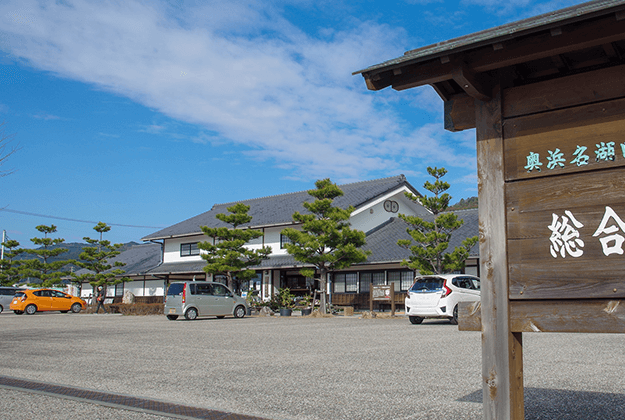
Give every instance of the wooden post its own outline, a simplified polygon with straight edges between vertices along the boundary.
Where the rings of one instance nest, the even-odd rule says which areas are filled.
[[[394,283],[391,283],[390,295],[391,297],[391,316],[395,316],[395,298]]]
[[[508,284],[506,223],[504,168],[504,150],[502,128],[502,107],[500,86],[494,89],[492,99],[487,102],[475,100],[479,200],[481,281],[482,349],[483,400],[484,420],[520,420],[524,419],[522,360],[522,333],[514,333],[510,332]]]

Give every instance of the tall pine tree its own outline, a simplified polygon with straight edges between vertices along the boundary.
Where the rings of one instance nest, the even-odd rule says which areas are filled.
[[[463,225],[464,221],[460,219],[452,212],[446,212],[452,196],[444,192],[450,188],[449,183],[440,180],[447,172],[444,168],[428,167],[428,173],[435,178],[435,183],[425,181],[424,188],[435,195],[428,197],[417,197],[410,193],[404,193],[411,200],[422,205],[434,215],[434,221],[430,222],[416,216],[399,215],[410,227],[406,230],[413,239],[399,240],[398,245],[413,252],[408,261],[404,260],[402,264],[422,274],[439,274],[462,270],[470,250],[479,241],[477,236],[465,239],[461,246],[457,247],[451,252],[447,252],[452,233]]]
[[[61,238],[49,238],[48,235],[56,232],[58,228],[54,225],[40,225],[35,228],[40,232],[44,234],[44,238],[32,238],[31,241],[35,245],[40,246],[36,249],[26,249],[25,252],[34,256],[36,258],[20,261],[18,272],[22,279],[27,278],[31,279],[30,283],[37,283],[37,286],[46,287],[50,287],[62,284],[62,278],[69,275],[69,271],[62,271],[61,269],[74,261],[69,260],[59,260],[55,258],[68,251],[68,249],[56,246],[63,243],[65,240]],[[38,282],[32,281],[32,279],[38,279]]]
[[[250,229],[241,229],[237,227],[251,222],[252,218],[248,213],[250,207],[240,202],[226,209],[231,214],[217,214],[216,218],[231,226],[231,228],[226,227],[212,228],[201,226],[202,232],[213,240],[198,243],[198,248],[205,251],[201,256],[208,263],[203,269],[208,273],[215,275],[225,275],[227,279],[228,288],[236,289],[234,281],[242,282],[252,280],[256,275],[256,271],[248,267],[259,265],[273,251],[268,245],[257,249],[250,249],[245,246],[250,241],[264,235],[261,231]]]
[[[320,311],[325,314],[327,310],[325,294],[328,278],[328,274],[334,270],[345,268],[355,263],[364,262],[369,254],[359,248],[366,243],[364,232],[351,229],[349,221],[351,213],[355,210],[353,206],[343,209],[333,206],[333,200],[343,194],[339,187],[328,179],[315,182],[316,189],[307,191],[315,199],[312,203],[304,202],[303,207],[311,214],[302,214],[296,211],[292,217],[294,222],[301,224],[301,230],[290,228],[282,229],[282,234],[290,239],[291,243],[284,244],[288,253],[292,255],[297,261],[314,266],[315,269],[300,269],[301,274],[308,277],[314,277],[316,268],[319,272],[320,276],[319,280],[322,291],[320,303]]]
[[[110,231],[111,227],[100,221],[93,229],[99,233],[99,239],[93,239],[89,237],[82,238],[89,244],[82,248],[82,252],[79,256],[79,260],[75,262],[81,268],[88,270],[88,272],[79,275],[73,274],[72,282],[78,283],[79,289],[83,282],[88,282],[92,287],[95,297],[95,292],[98,286],[103,286],[105,295],[107,287],[131,280],[127,277],[121,277],[125,271],[121,268],[126,264],[118,261],[110,264],[109,259],[113,258],[121,253],[122,244],[113,244],[109,241],[103,239],[103,233]],[[95,304],[95,299],[93,299],[91,304]]]
[[[4,258],[0,262],[0,285],[5,286],[10,286],[16,283],[18,283],[20,278],[19,273],[20,260],[14,260],[17,256],[25,252],[25,250],[18,247],[20,246],[18,241],[14,240],[8,240],[1,245],[5,247]]]

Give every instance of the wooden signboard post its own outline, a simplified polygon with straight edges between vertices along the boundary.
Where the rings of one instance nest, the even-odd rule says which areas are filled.
[[[373,307],[374,301],[385,302],[390,302],[391,306],[391,316],[395,316],[395,297],[394,284],[392,283],[389,285],[375,285],[371,284],[370,289],[370,312],[373,312]]]
[[[408,52],[404,56],[360,71],[372,91],[390,86],[399,90],[430,84],[445,102],[445,127],[453,132],[476,127],[480,226],[481,302],[460,307],[460,329],[481,331],[484,419],[523,419],[523,332],[625,333],[625,135],[625,0],[599,0]]]

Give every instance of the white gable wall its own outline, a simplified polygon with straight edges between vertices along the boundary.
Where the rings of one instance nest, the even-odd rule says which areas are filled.
[[[400,214],[421,216],[428,212],[419,204],[417,204],[405,197],[404,192],[411,192],[407,187],[401,189],[385,195],[374,201],[354,211],[350,219],[352,228],[367,232],[379,226],[387,221],[392,217],[396,217]],[[397,203],[397,211],[393,212],[387,211],[384,207],[385,201],[391,201]]]
[[[167,239],[164,240],[164,255],[163,259],[164,263],[197,261],[201,260],[201,256],[187,256],[181,257],[180,249],[181,244],[186,243],[192,243],[210,240],[210,238],[204,235],[193,235],[184,237]]]

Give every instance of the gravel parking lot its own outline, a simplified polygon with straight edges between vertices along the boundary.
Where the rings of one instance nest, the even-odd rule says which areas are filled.
[[[412,325],[405,319],[360,319],[356,317],[316,318],[281,318],[205,319],[194,321],[169,321],[163,316],[79,315],[51,313],[19,316],[4,312],[0,317],[2,328],[0,375],[91,389],[275,419],[482,419],[480,333],[459,332],[456,327],[441,321],[427,321],[420,325]],[[625,335],[550,334],[524,334],[526,405],[526,419],[625,418]],[[49,405],[55,408],[42,411],[42,418],[59,419],[79,417],[63,415],[65,409],[88,413],[96,407],[97,416],[80,414],[90,418],[158,419],[162,417],[130,412],[0,388],[1,413],[7,418],[38,418],[36,408]],[[24,406],[31,407],[31,415],[23,416]]]

